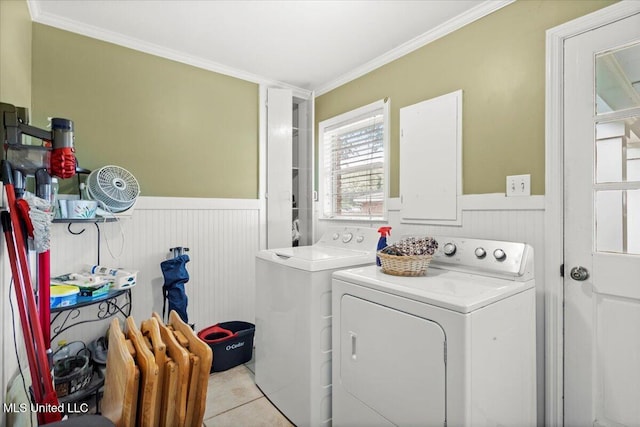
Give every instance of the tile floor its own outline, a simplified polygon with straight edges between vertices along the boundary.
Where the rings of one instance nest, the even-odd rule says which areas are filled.
[[[272,405],[254,383],[253,360],[245,365],[241,365],[223,372],[212,373],[209,380],[207,395],[207,404],[204,417],[204,427],[211,427],[294,427],[291,423]]]

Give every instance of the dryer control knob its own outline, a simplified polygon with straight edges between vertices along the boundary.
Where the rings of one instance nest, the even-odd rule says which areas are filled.
[[[356,242],[358,243],[362,243],[364,240],[364,236],[360,235],[356,237]]]
[[[342,237],[342,241],[343,243],[347,243],[351,241],[353,237],[353,234],[351,233],[344,233]]]
[[[475,254],[477,258],[483,258],[486,256],[486,252],[484,248],[480,247],[479,247],[475,249]]]
[[[335,240],[339,239],[340,235],[339,233],[334,233],[332,236],[333,240]]]
[[[455,244],[450,242],[444,245],[443,250],[444,254],[448,256],[453,256],[456,252],[457,249]]]
[[[493,253],[494,256],[496,260],[500,261],[504,261],[506,258],[506,253],[501,249],[496,249]]]

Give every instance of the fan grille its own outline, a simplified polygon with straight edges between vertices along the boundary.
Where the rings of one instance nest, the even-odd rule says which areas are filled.
[[[134,203],[140,192],[139,184],[133,175],[125,169],[118,166],[108,165],[90,173],[88,180],[88,188],[90,196],[94,199],[103,202],[108,208],[114,212],[121,212],[131,207]]]

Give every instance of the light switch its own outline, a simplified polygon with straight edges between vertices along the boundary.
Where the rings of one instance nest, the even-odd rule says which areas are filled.
[[[530,187],[530,173],[525,175],[517,175],[507,176],[506,181],[506,197],[519,196],[530,196],[531,192]]]

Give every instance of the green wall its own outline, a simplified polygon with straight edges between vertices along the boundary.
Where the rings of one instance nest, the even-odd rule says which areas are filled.
[[[0,102],[3,102],[25,107],[29,107],[31,102],[31,46],[32,42],[31,27],[31,19],[26,1],[8,1],[0,0]]]
[[[110,164],[121,166],[133,173],[139,181],[144,196],[164,196],[230,198],[258,198],[258,85],[252,83],[43,25],[33,23],[33,71],[32,124],[42,126],[47,125],[47,117],[62,117],[74,120],[76,154],[81,168],[94,169]]]
[[[0,101],[26,107],[30,107],[31,97],[31,19],[26,1],[12,1],[0,0]],[[0,257],[4,258],[0,283],[0,402],[26,402],[27,397],[23,390],[22,381],[17,381],[17,361],[15,353],[13,338],[10,333],[12,321],[19,325],[19,320],[17,312],[13,316],[9,306],[10,291],[9,282],[4,280],[8,274],[8,263],[6,259],[6,246],[3,240],[0,244]],[[8,413],[0,415],[0,426],[7,425],[28,425],[35,422],[28,413]],[[17,346],[21,359],[27,358],[22,338],[18,337]],[[27,382],[30,383],[29,372],[27,366],[23,365]]]
[[[317,98],[315,106],[316,131],[320,121],[388,96],[391,102],[390,197],[399,197],[399,109],[459,89],[463,89],[463,194],[505,193],[506,175],[531,174],[531,194],[544,195],[545,95],[545,30],[614,3],[608,0],[550,1],[520,0],[413,52]]]

